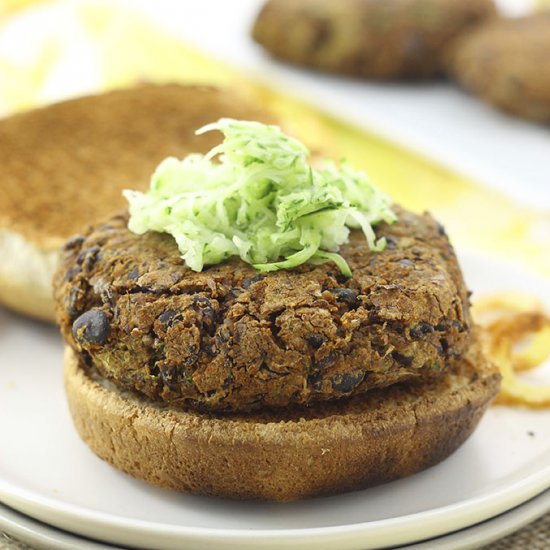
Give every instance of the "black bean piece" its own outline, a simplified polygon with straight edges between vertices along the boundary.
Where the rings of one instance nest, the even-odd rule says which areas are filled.
[[[207,344],[204,344],[202,347],[203,351],[210,357],[214,357],[216,354],[213,350],[211,345]]]
[[[405,367],[411,367],[413,363],[414,359],[413,357],[406,356],[394,350],[391,354],[392,357],[396,362]]]
[[[434,327],[428,323],[421,321],[416,324],[410,329],[409,333],[411,337],[416,338],[420,338],[424,335],[434,332]]]
[[[359,372],[357,373],[347,373],[335,375],[330,378],[333,390],[343,393],[349,393],[353,391],[363,380],[365,376],[365,372]]]
[[[76,258],[76,262],[80,265],[82,264],[86,257],[89,252],[90,248],[86,248],[80,252]]]
[[[332,353],[321,359],[317,362],[317,365],[320,370],[326,369],[326,368],[331,366],[336,362],[337,358],[338,358],[336,354]]]
[[[76,235],[72,237],[64,244],[63,250],[68,252],[75,249],[80,248],[85,239],[85,237],[81,235]]]
[[[391,250],[396,248],[398,244],[398,240],[391,236],[386,236],[386,247]]]
[[[211,336],[213,336],[216,330],[217,318],[216,312],[210,307],[206,307],[201,310],[201,317],[202,323],[207,332]]]
[[[206,331],[212,336],[216,330],[217,316],[216,312],[213,307],[212,302],[207,298],[198,296],[194,298],[195,310],[199,313],[201,317],[201,321]]]
[[[349,277],[340,272],[338,272],[333,276],[339,284],[343,284],[347,282],[349,279]]]
[[[438,227],[438,232],[439,236],[446,237],[447,237],[447,234],[445,228],[442,224],[438,223],[437,225]]]
[[[136,285],[132,287],[130,287],[128,292],[132,294],[140,293],[149,294],[156,294],[159,292],[158,288],[153,285]]]
[[[376,311],[370,311],[368,314],[368,319],[369,323],[374,324],[382,323],[381,322],[382,320]]]
[[[241,288],[235,287],[237,288],[230,288],[227,292],[226,297],[229,298],[233,299],[239,296],[243,291],[243,289]]]
[[[253,284],[262,280],[266,277],[262,274],[258,274],[246,280],[242,283],[242,287],[245,289],[249,289]]]
[[[466,330],[464,325],[459,321],[457,320],[453,320],[451,324],[452,328],[456,329],[459,332],[463,332]]]
[[[357,296],[356,292],[350,289],[346,288],[338,288],[330,290],[335,296],[337,302],[344,303],[350,306],[353,306],[357,304]]]
[[[402,259],[397,262],[398,263],[401,265],[408,266],[413,266],[414,264],[414,262],[412,260],[408,259]]]
[[[79,316],[74,322],[72,326],[72,333],[76,341],[82,345],[92,344],[105,345],[110,332],[110,323],[106,314],[100,309],[94,308]]]
[[[193,299],[193,303],[196,304],[204,304],[207,306],[211,306],[211,302],[208,298],[201,296],[195,296]]]
[[[167,310],[161,314],[158,318],[158,320],[162,323],[167,325],[170,324],[173,319],[177,314],[177,312],[173,310]]]
[[[324,343],[324,339],[321,335],[315,334],[311,334],[306,337],[306,339],[311,346],[316,349],[320,348],[323,343]]]
[[[71,280],[82,271],[81,267],[78,265],[71,267],[66,273],[64,277],[64,282],[67,282]]]
[[[78,255],[77,259],[77,263],[81,265],[84,271],[90,271],[98,260],[101,259],[100,246],[94,246],[85,249]]]
[[[440,357],[444,357],[446,355],[444,350],[442,346],[437,344],[432,344],[435,349]]]

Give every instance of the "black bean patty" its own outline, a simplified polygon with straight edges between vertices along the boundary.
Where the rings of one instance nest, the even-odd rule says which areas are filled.
[[[419,78],[432,77],[443,71],[443,52],[448,43],[464,31],[495,15],[495,7],[492,0],[268,0],[259,14],[252,32],[253,38],[275,57],[297,64],[338,73],[375,78]]]
[[[172,236],[151,232],[138,237],[127,229],[127,215],[120,215],[67,242],[55,282],[58,321],[68,344],[80,353],[84,364],[119,387],[177,407],[224,411],[247,411],[341,398],[406,380],[436,377],[469,349],[471,326],[468,297],[456,258],[443,228],[429,214],[419,216],[397,208],[399,222],[391,226],[380,224],[376,235],[385,235],[389,243],[383,252],[371,252],[361,232],[352,232],[350,242],[340,249],[353,271],[353,277],[347,280],[332,263],[263,274],[236,258],[196,274],[185,266]]]
[[[506,111],[525,118],[550,124],[550,10],[525,17],[497,20],[459,38],[452,49],[449,58],[449,71],[463,87],[479,96],[486,101]]]

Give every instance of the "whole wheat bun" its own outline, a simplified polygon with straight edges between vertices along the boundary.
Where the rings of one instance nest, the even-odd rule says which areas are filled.
[[[39,318],[54,321],[54,312],[51,285],[59,248],[73,234],[123,208],[126,204],[121,193],[124,188],[145,189],[156,166],[167,156],[182,157],[191,152],[206,152],[219,142],[219,137],[212,133],[196,137],[195,130],[205,124],[224,117],[266,121],[269,117],[254,104],[231,92],[207,86],[184,86],[174,85],[147,85],[67,101],[0,120],[0,178],[2,185],[0,210],[0,303],[20,312]]]
[[[68,347],[65,356],[65,384],[71,413],[77,430],[82,438],[98,456],[128,474],[158,486],[192,493],[243,499],[287,501],[364,488],[413,474],[439,462],[456,450],[470,435],[499,389],[500,376],[494,366],[487,362],[476,342],[462,363],[431,382],[397,384],[383,390],[375,390],[362,397],[305,408],[258,414],[225,416],[164,408],[118,390],[114,385],[93,378],[79,364],[78,356]]]

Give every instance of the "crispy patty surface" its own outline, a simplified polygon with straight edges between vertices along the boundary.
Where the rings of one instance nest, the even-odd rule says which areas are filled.
[[[443,52],[448,43],[462,32],[495,15],[495,7],[491,0],[269,0],[259,14],[252,31],[254,39],[276,57],[297,64],[338,73],[376,78],[417,78],[430,77],[442,72]]]
[[[473,31],[458,39],[451,52],[449,63],[449,71],[464,87],[488,102],[506,111],[535,121],[550,122],[550,10],[526,17],[498,20]]]
[[[472,336],[468,296],[456,258],[442,226],[427,214],[420,216],[397,208],[399,221],[391,226],[380,224],[376,235],[387,237],[388,244],[384,252],[371,252],[362,234],[355,231],[341,251],[353,270],[353,278],[344,278],[334,264],[304,265],[297,269],[261,274],[237,257],[196,274],[185,266],[172,236],[151,232],[138,237],[127,229],[127,215],[120,215],[67,242],[55,281],[57,318],[67,343],[81,355],[83,362],[98,375],[114,382],[118,387],[176,407],[235,412],[308,404],[360,394],[401,381],[436,377],[468,350]]]

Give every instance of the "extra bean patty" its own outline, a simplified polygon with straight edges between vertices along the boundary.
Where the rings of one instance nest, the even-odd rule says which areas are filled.
[[[127,215],[120,215],[67,243],[55,283],[58,322],[69,345],[79,352],[88,367],[119,387],[177,407],[207,410],[243,411],[336,399],[415,378],[434,378],[469,348],[471,324],[467,292],[452,248],[442,227],[428,215],[419,216],[396,208],[400,221],[392,226],[381,224],[376,233],[388,237],[388,246],[382,253],[371,252],[362,234],[353,231],[349,243],[340,250],[354,272],[351,279],[344,278],[334,264],[304,265],[293,270],[262,274],[237,258],[196,273],[185,267],[172,236],[154,233],[138,236],[127,230]]]
[[[492,0],[269,0],[260,12],[253,29],[253,38],[274,56],[296,64],[338,73],[376,78],[418,78],[431,77],[442,72],[444,49],[451,40],[467,29],[495,15],[495,8]]]
[[[473,31],[458,39],[451,51],[449,66],[450,71],[464,88],[478,95],[483,99],[508,112],[537,121],[550,123],[550,10],[525,17],[498,20]]]

